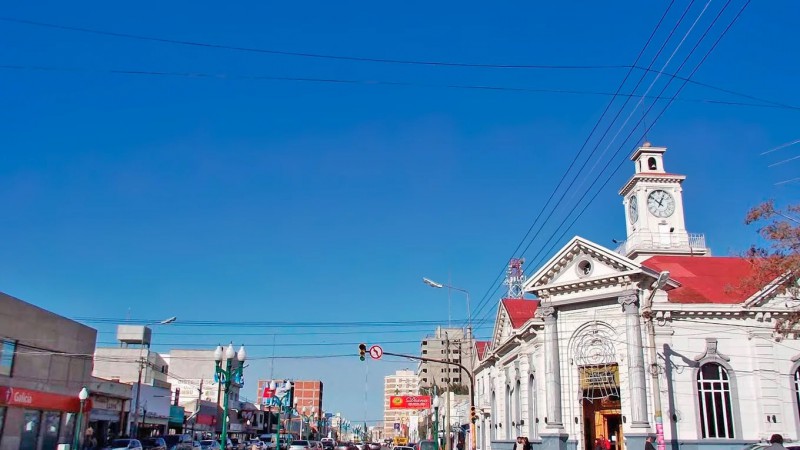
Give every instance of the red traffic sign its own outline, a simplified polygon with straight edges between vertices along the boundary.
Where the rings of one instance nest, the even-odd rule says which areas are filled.
[[[383,354],[383,351],[381,347],[377,345],[374,345],[370,347],[369,351],[371,358],[376,360],[381,358]]]

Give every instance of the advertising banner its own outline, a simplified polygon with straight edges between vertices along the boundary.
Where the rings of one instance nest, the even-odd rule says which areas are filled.
[[[390,396],[390,409],[409,409],[416,410],[431,409],[431,396]]]

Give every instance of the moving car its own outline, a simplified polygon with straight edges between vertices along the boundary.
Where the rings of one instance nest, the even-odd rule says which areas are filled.
[[[336,444],[333,438],[322,438],[321,443],[323,449],[326,450],[332,450],[335,448]]]
[[[163,438],[159,437],[154,437],[150,438],[145,438],[140,441],[142,445],[144,450],[167,450],[167,446],[166,442]]]
[[[293,440],[289,446],[289,450],[311,450],[310,442],[306,440]]]
[[[135,439],[113,439],[110,443],[106,448],[109,450],[143,450],[142,444],[139,440]]]
[[[199,444],[195,445],[195,442],[189,434],[178,434],[174,435],[168,435],[160,437],[165,441],[166,450],[199,450]]]

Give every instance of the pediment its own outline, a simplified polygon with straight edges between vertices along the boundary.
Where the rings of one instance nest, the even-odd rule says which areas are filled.
[[[513,332],[513,325],[509,314],[502,302],[498,302],[498,310],[495,322],[494,330],[491,348],[495,349],[500,348],[501,344],[506,341]]]
[[[779,310],[797,310],[800,306],[800,287],[794,286],[784,289],[789,278],[785,275],[777,278],[758,291],[743,303],[743,307],[752,309]]]
[[[580,237],[576,236],[569,242],[532,276],[526,282],[523,290],[539,296],[543,293],[558,291],[563,292],[590,289],[613,285],[626,284],[630,283],[632,275],[643,272],[641,266],[637,263],[609,249]]]

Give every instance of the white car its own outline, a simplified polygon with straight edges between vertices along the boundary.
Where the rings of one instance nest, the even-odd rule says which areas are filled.
[[[291,443],[288,450],[312,450],[311,446],[309,441],[305,440],[295,440],[291,442]]]

